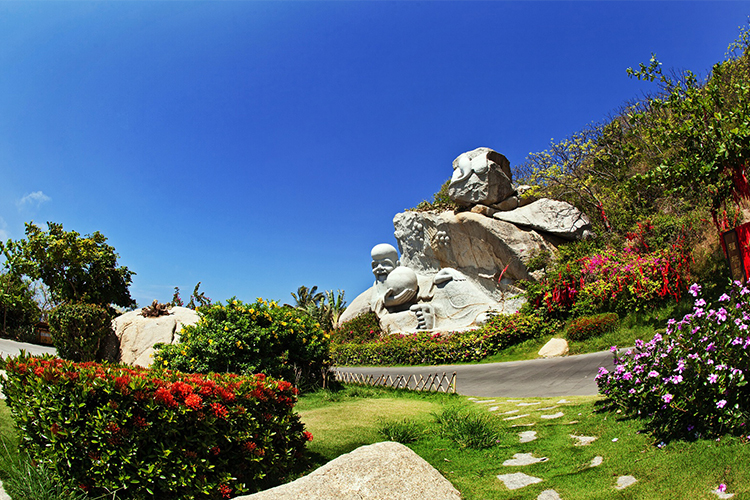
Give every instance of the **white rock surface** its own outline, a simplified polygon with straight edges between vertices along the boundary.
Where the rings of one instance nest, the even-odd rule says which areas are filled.
[[[577,441],[575,445],[576,446],[585,446],[589,445],[599,438],[598,437],[588,436],[580,436],[572,434],[569,436]]]
[[[0,482],[0,500],[12,500],[11,498],[6,492],[3,487],[3,484],[1,480]]]
[[[524,414],[520,415],[514,416],[504,418],[503,420],[509,421],[511,420],[515,420],[526,417],[530,416],[530,414]]]
[[[603,457],[599,456],[595,456],[591,461],[589,467],[596,467],[600,466],[603,462]]]
[[[519,434],[519,442],[521,443],[525,443],[533,441],[537,439],[537,432],[535,431],[524,431],[520,433]]]
[[[479,148],[459,155],[453,162],[453,173],[448,190],[449,197],[460,206],[467,207],[479,204],[488,205],[501,202],[515,193],[515,189],[512,185],[512,175],[508,159],[503,155],[488,148]]]
[[[507,212],[498,211],[492,216],[496,219],[545,233],[550,234],[569,240],[573,240],[581,238],[591,231],[591,223],[587,216],[572,205],[566,202],[542,198],[532,203]]]
[[[542,347],[538,353],[539,357],[546,358],[564,356],[568,354],[569,350],[568,342],[564,339],[560,338],[554,338],[549,341]]]
[[[120,361],[125,364],[149,367],[153,361],[151,356],[154,351],[153,345],[157,343],[170,344],[179,341],[179,333],[184,325],[192,325],[198,322],[200,317],[194,310],[183,307],[172,307],[169,315],[149,318],[141,316],[141,310],[132,311],[119,316],[113,320],[113,327],[120,346]]]
[[[562,412],[557,412],[557,413],[549,415],[541,415],[540,418],[545,419],[555,419],[564,416],[564,413]]]
[[[538,495],[537,500],[561,500],[561,498],[558,493],[554,490],[550,489],[551,490],[545,490]]]
[[[735,493],[729,493],[723,492],[718,489],[715,489],[711,491],[711,492],[721,499],[728,499],[734,497]]]
[[[615,489],[621,490],[637,482],[636,478],[630,475],[622,476],[618,477],[617,482]]]
[[[527,475],[523,473],[518,472],[511,474],[498,475],[497,478],[504,483],[507,488],[511,490],[519,489],[530,485],[542,482],[543,479]]]
[[[515,453],[512,459],[505,460],[503,463],[503,466],[524,466],[547,461],[549,459],[546,457],[534,457],[532,453]]]
[[[290,483],[250,495],[236,497],[236,500],[432,500],[438,499],[460,500],[460,493],[440,473],[410,449],[402,444],[393,442],[382,442],[361,447],[332,461],[309,474]]]
[[[522,229],[513,224],[470,212],[456,213],[449,211],[439,213],[407,211],[397,214],[393,220],[396,237],[401,255],[400,263],[415,270],[418,274],[433,275],[443,268],[449,267],[460,271],[497,301],[521,293],[511,285],[517,280],[534,280],[525,265],[543,250],[552,255],[556,254],[556,242],[544,237],[534,230]],[[497,285],[502,272],[503,284]]]

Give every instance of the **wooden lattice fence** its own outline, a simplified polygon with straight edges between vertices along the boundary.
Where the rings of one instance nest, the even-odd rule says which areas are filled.
[[[456,393],[456,385],[457,375],[454,371],[451,376],[445,372],[426,375],[391,375],[383,374],[378,376],[371,374],[364,374],[335,370],[335,380],[345,383],[374,386],[382,386],[394,388],[407,389],[419,391],[432,391],[449,393]]]

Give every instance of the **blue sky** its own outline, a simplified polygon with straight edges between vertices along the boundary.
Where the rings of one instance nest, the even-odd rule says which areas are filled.
[[[101,231],[120,254],[119,262],[136,273],[130,291],[139,304],[170,300],[175,285],[187,296],[198,281],[213,300],[266,298],[292,303],[290,293],[302,285],[345,291],[349,302],[371,284],[369,249],[379,242],[394,244],[392,216],[430,197],[452,173],[451,161],[461,153],[484,145],[505,154],[513,165],[591,123],[601,121],[654,87],[628,78],[625,71],[656,54],[666,68],[690,69],[704,75],[720,60],[750,13],[747,2],[556,2],[384,1],[48,2],[0,2],[0,238],[22,239],[24,222],[57,222],[82,234]]]

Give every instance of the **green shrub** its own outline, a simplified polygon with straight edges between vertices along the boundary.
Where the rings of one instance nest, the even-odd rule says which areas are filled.
[[[378,424],[378,431],[381,436],[388,440],[406,444],[417,441],[422,431],[421,426],[409,418],[405,418],[400,420],[381,420]]]
[[[0,335],[17,340],[26,341],[32,340],[35,324],[39,321],[41,314],[39,307],[34,300],[34,293],[29,284],[21,279],[9,273],[1,272],[0,277]]]
[[[321,385],[327,366],[329,340],[315,320],[302,311],[278,305],[261,299],[252,304],[246,304],[231,298],[225,305],[217,304],[196,309],[201,318],[197,324],[184,327],[180,335],[180,341],[172,345],[157,344],[154,357],[156,366],[190,372],[206,373],[211,372],[262,373],[289,381],[300,387]]]
[[[334,329],[330,333],[331,342],[336,343],[359,343],[374,340],[379,338],[383,335],[377,316],[374,312],[369,312],[358,316]]]
[[[488,414],[476,412],[461,406],[453,405],[445,407],[441,413],[433,415],[440,428],[441,434],[455,442],[462,448],[485,449],[496,445],[499,437],[499,431],[497,419]]]
[[[618,327],[619,318],[616,313],[605,313],[597,315],[580,317],[572,320],[568,326],[566,334],[568,339],[574,341],[579,341],[603,335],[603,334],[612,332]]]
[[[92,363],[77,364],[59,359],[22,356],[8,360],[7,379],[1,383],[20,435],[22,448],[67,486],[87,490],[92,497],[115,491],[118,499],[216,499],[258,490],[280,482],[300,458],[309,435],[293,410],[297,392],[289,382],[269,379],[262,374],[246,377],[229,374],[204,375],[130,368]]]
[[[111,313],[103,307],[95,304],[71,303],[60,305],[51,312],[49,318],[50,333],[57,352],[62,358],[74,361],[90,361],[95,360],[102,340],[108,335],[111,329]]]
[[[490,355],[494,354],[506,348],[532,338],[536,338],[554,333],[559,326],[558,322],[550,319],[546,319],[540,314],[519,312],[511,315],[497,315],[491,318],[481,329],[476,332],[476,336],[483,351]]]
[[[439,191],[434,194],[432,201],[423,200],[412,210],[419,211],[425,211],[436,210],[440,211],[457,210],[458,206],[449,196],[448,192],[451,181],[449,178],[441,187]]]

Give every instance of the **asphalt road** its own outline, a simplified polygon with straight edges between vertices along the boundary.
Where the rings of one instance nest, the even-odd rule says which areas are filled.
[[[18,342],[6,339],[0,339],[0,356],[4,357],[13,356],[17,356],[23,350],[32,355],[55,354],[56,352],[55,348],[51,346],[45,346]]]
[[[393,377],[414,375],[421,376],[445,372],[449,377],[454,371],[457,375],[456,392],[463,395],[481,397],[548,397],[586,395],[596,395],[598,390],[595,378],[601,365],[611,370],[613,356],[610,351],[564,357],[523,361],[469,365],[449,365],[418,367],[338,367],[338,371],[370,375],[377,377],[384,374]]]
[[[454,371],[457,375],[456,390],[461,395],[481,397],[548,397],[586,395],[595,395],[598,391],[595,378],[600,366],[610,369],[612,365],[612,354],[608,351],[603,352],[547,359],[470,365],[450,365],[407,367],[338,367],[339,371],[378,376],[385,374],[394,377],[400,375],[427,375],[445,372],[450,377]],[[54,354],[56,350],[51,347],[17,342],[0,338],[0,353],[3,357],[19,355],[21,349],[32,354],[39,355],[47,353]]]

